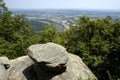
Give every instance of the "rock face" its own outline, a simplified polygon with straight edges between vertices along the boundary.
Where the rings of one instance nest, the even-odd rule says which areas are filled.
[[[1,66],[0,64],[0,80],[7,80],[7,72],[4,67],[5,66]]]
[[[64,47],[62,47],[62,46],[51,43],[47,43],[49,44],[38,45],[40,44],[31,46],[28,48],[28,53],[29,57],[31,57],[37,64],[38,65],[45,70],[52,71],[61,71],[62,68],[66,67],[68,61],[68,57],[66,53],[67,53]]]
[[[12,60],[10,60],[9,65],[10,63],[10,67],[9,69],[5,69],[4,66],[0,65],[0,80],[97,80],[97,79],[94,75],[82,61],[81,58],[75,55],[68,53],[65,48],[60,45],[52,43],[48,43],[46,44],[39,44],[33,45],[28,48],[28,56],[19,57],[19,58]],[[8,72],[10,74],[7,76]],[[7,78],[5,77],[6,75],[7,77]],[[3,60],[2,62],[4,62]],[[2,75],[1,73],[2,71]]]
[[[24,75],[24,70],[33,64],[35,63],[27,56],[22,56],[24,57],[20,57],[16,59],[10,61],[10,68],[8,69],[9,73],[8,80],[30,80],[26,78],[26,75]]]
[[[0,57],[0,80],[8,80],[7,77],[8,77],[8,73],[5,67],[5,64],[9,64],[9,61],[7,57]]]

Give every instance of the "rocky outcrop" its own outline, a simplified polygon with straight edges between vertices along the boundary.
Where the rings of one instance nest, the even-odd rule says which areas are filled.
[[[66,67],[67,65],[67,64],[69,57],[68,58],[67,53],[64,47],[62,47],[62,46],[51,43],[47,43],[49,44],[38,45],[40,44],[31,46],[28,48],[28,54],[30,58],[34,60],[37,64],[38,65],[46,71],[52,71],[57,72],[61,71],[61,69]]]
[[[12,60],[11,59],[9,63],[11,68],[7,69],[4,67],[6,66],[0,65],[0,71],[2,74],[0,73],[0,80],[95,80],[97,79],[94,75],[82,61],[81,58],[75,55],[68,53],[64,47],[60,45],[52,43],[48,43],[46,44],[39,44],[33,45],[28,48],[28,56],[19,57],[19,58]],[[6,61],[2,61],[4,65],[5,62]],[[6,77],[4,76],[7,76],[7,79],[5,79]]]
[[[9,80],[7,78],[8,76],[7,67],[8,69],[7,64],[9,64],[9,61],[7,57],[0,57],[0,80]]]
[[[27,56],[22,56],[24,57],[20,57],[16,59],[10,61],[10,68],[8,69],[9,73],[8,80],[30,80],[28,79],[27,79],[25,74],[24,73],[25,69],[26,69],[30,66],[34,64],[34,62]],[[35,79],[30,79],[33,80]]]

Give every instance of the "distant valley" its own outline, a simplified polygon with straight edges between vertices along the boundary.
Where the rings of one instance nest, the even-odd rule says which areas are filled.
[[[111,16],[113,20],[117,18],[118,19],[120,19],[120,11],[103,10],[84,10],[68,9],[44,9],[36,10],[32,9],[34,10],[30,9],[31,10],[27,9],[11,9],[11,11],[12,11],[14,15],[19,14],[25,15],[28,20],[29,20],[31,24],[33,29],[38,32],[42,31],[43,30],[43,26],[47,24],[55,23],[57,29],[61,31],[62,30],[68,28],[70,27],[68,26],[75,26],[75,24],[74,24],[76,20],[78,20],[80,16],[89,16],[91,20],[92,19],[102,18],[107,16]]]

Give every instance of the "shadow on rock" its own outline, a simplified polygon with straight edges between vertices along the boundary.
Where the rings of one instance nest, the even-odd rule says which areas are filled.
[[[50,80],[57,75],[59,75],[65,72],[66,71],[66,67],[64,67],[57,69],[57,66],[55,69],[51,67],[45,66],[49,63],[43,62],[38,62],[40,63],[36,63],[26,68],[23,72],[23,73],[25,76],[27,80]]]

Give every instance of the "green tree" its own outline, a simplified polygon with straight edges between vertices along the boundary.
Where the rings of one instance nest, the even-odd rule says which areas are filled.
[[[15,58],[26,54],[26,51],[27,47],[31,45],[39,42],[40,40],[40,35],[34,32],[31,28],[31,25],[30,27],[28,20],[24,17],[26,16],[20,15],[13,15],[9,10],[8,12],[7,8],[3,2],[1,5],[0,3],[1,8],[5,9],[4,10],[4,12],[0,14],[0,55],[2,56],[6,56],[10,58]],[[39,36],[39,38],[35,38],[37,37]]]
[[[42,41],[40,42],[44,43],[49,42],[53,42],[59,44],[64,44],[65,43],[65,39],[61,37],[62,35],[61,36],[62,33],[57,30],[54,24],[50,24],[52,25],[48,25],[44,26],[44,30],[41,36],[42,36]]]
[[[112,17],[108,16],[102,19],[92,20],[89,19],[89,17],[83,16],[76,23],[76,27],[75,25],[74,30],[72,30],[74,34],[70,36],[77,36],[73,38],[72,38],[69,44],[71,44],[71,49],[68,45],[68,51],[69,51],[80,56],[82,59],[95,74],[100,80],[104,80],[113,79],[115,80],[119,78],[120,70],[119,71],[120,64],[119,66],[120,59],[119,55],[120,47],[119,42],[120,44],[120,33],[119,35],[120,29],[120,22],[119,20],[114,22],[111,18]]]

